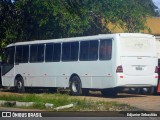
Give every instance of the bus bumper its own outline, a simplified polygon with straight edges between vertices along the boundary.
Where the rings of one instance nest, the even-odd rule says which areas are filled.
[[[120,87],[156,87],[158,82],[158,74],[155,73],[154,75],[150,76],[134,76],[124,75],[123,73],[119,73],[118,75],[117,73],[117,85],[115,86]]]

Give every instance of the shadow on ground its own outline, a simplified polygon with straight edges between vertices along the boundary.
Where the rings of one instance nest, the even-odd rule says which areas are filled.
[[[129,94],[126,92],[122,93],[118,93],[116,96],[104,96],[100,93],[102,92],[96,91],[90,91],[88,96],[90,97],[105,98],[110,98],[114,99],[119,98],[130,98],[135,97],[139,98],[137,97],[143,97],[147,95],[133,94]],[[33,89],[27,89],[26,88],[25,93],[31,94],[35,93],[36,94],[48,93],[53,94],[47,89],[35,89],[31,88]],[[17,92],[13,89],[0,89],[0,92],[4,92],[8,93],[7,92],[15,93]],[[57,93],[64,94],[68,94],[69,96],[69,90],[59,89],[58,88]]]

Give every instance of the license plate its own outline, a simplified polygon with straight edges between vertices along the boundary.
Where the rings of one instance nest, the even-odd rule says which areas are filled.
[[[140,70],[138,71],[143,70],[143,68],[139,66],[138,67],[137,65],[136,70]]]

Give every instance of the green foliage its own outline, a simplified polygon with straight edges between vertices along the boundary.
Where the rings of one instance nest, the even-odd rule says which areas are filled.
[[[137,0],[121,0],[121,5],[118,5],[119,9],[115,9],[118,10],[114,13],[117,13],[117,18],[115,19],[119,20],[113,23],[117,24],[115,23],[119,24],[122,29],[126,32],[139,32],[140,30],[149,29],[145,26],[146,22],[146,18],[150,16],[151,16],[151,10],[149,9],[145,9],[150,7],[145,6],[147,5],[141,4],[144,2]]]
[[[128,105],[115,102],[109,102],[96,100],[85,99],[74,97],[72,97],[66,94],[22,94],[9,94],[7,95],[0,95],[0,100],[11,101],[28,102],[35,102],[35,104],[33,104],[33,106],[27,108],[39,109],[52,110],[52,111],[55,109],[47,109],[45,108],[45,104],[48,103],[54,104],[54,108],[61,106],[70,104],[74,104],[74,107],[67,109],[61,110],[64,111],[119,111],[121,110],[126,111],[133,110],[137,109]],[[17,107],[12,104],[8,103],[3,106],[7,107]]]
[[[56,38],[77,36],[90,35],[105,33],[112,33],[107,27],[108,24],[111,23],[122,28],[126,32],[139,32],[140,30],[149,29],[145,26],[146,18],[150,16],[155,14],[153,10],[153,5],[152,0],[93,0],[34,0],[14,0],[14,3],[10,0],[1,0],[0,3],[0,48],[5,46],[13,42],[34,40],[37,39],[51,39]]]
[[[10,43],[15,38],[16,34],[16,33],[12,32],[14,31],[14,25],[15,27],[14,22],[15,21],[14,18],[15,12],[13,11],[14,7],[10,0],[1,0],[0,3],[0,46],[6,46],[6,44]]]

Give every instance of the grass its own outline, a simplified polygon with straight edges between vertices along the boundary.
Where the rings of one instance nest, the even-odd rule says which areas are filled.
[[[68,109],[62,110],[65,111],[125,111],[134,110],[134,108],[128,105],[124,104],[122,104],[115,102],[98,101],[86,99],[85,98],[81,99],[80,98],[72,97],[66,94],[51,94],[44,93],[40,94],[10,94],[0,95],[0,100],[12,101],[27,102],[34,102],[36,103],[32,106],[27,108],[40,109],[45,110],[49,110],[53,111],[55,109],[46,109],[45,107],[45,103],[49,103],[54,104],[54,107],[56,107],[70,104],[74,104],[74,107]],[[4,105],[7,107],[14,107],[16,106],[8,105]],[[22,107],[25,108],[27,107]]]

